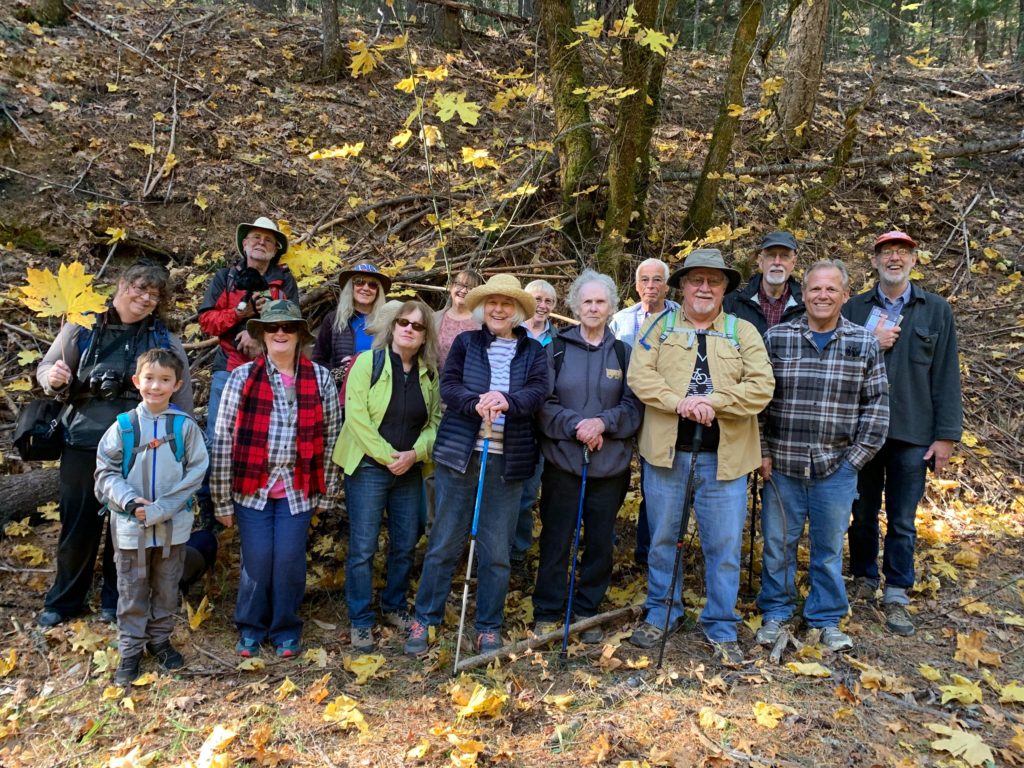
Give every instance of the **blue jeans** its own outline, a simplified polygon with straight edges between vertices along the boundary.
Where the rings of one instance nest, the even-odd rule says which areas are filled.
[[[706,636],[715,642],[736,641],[736,625],[740,618],[735,609],[739,590],[742,534],[746,517],[746,475],[727,481],[716,480],[717,453],[700,452],[697,459],[695,477],[696,489],[694,507],[704,557],[707,600],[700,618]],[[677,451],[671,469],[647,464],[644,469],[644,490],[651,533],[651,544],[648,560],[648,594],[646,602],[646,622],[660,628],[665,625],[667,599],[685,502],[691,453]],[[682,618],[682,559],[669,615],[671,627]]]
[[[451,593],[453,576],[470,535],[480,467],[481,452],[474,451],[464,474],[443,465],[437,465],[435,470],[436,502],[435,518],[430,533],[415,605],[415,618],[425,626],[437,626],[443,622],[445,602]],[[476,618],[475,625],[478,632],[500,630],[503,622],[504,606],[510,574],[509,555],[511,536],[519,506],[523,481],[507,482],[502,478],[505,462],[503,455],[489,455],[487,461],[484,488],[477,534],[475,573],[477,577]]]
[[[287,641],[300,641],[303,623],[298,614],[304,595],[306,580],[306,546],[312,511],[292,516],[287,499],[269,499],[264,509],[258,510],[235,503],[234,508],[240,540],[240,578],[235,614],[235,622],[242,638],[261,642],[268,638],[276,647]]]
[[[221,398],[230,374],[228,370],[212,372],[210,391],[208,401],[206,432],[206,443],[208,450],[212,450],[215,434],[215,427]],[[203,478],[203,482],[196,495],[199,502],[205,502],[210,500],[209,484],[211,464]]]
[[[373,560],[378,548],[378,541],[385,508],[387,509],[388,547],[385,588],[381,596],[381,608],[384,613],[408,610],[407,595],[415,548],[419,537],[419,516],[422,493],[421,464],[416,464],[402,476],[395,476],[386,468],[364,459],[352,475],[345,475],[345,493],[349,523],[349,545],[346,566],[346,596],[350,623],[357,628],[372,628],[376,622],[372,604],[373,590]]]
[[[802,612],[810,628],[836,626],[849,609],[842,571],[843,544],[850,517],[850,508],[856,496],[857,470],[845,459],[832,474],[824,478],[801,479],[773,471],[771,480],[779,494],[767,486],[763,494],[764,503],[762,516],[763,558],[761,589],[757,602],[766,620],[785,621],[793,616],[797,596],[795,584],[798,545],[807,520],[810,552],[809,580],[810,590]]]
[[[853,518],[849,529],[850,569],[853,576],[865,577],[877,585],[879,578],[878,561],[880,529],[878,520],[884,492],[887,523],[882,571],[887,587],[910,589],[915,582],[914,555],[916,543],[916,510],[925,490],[926,468],[924,457],[927,447],[888,439],[879,452],[860,470],[858,482],[859,499],[853,504]]]
[[[533,475],[523,482],[522,491],[510,557],[512,561],[525,559],[533,543],[533,524],[534,520],[533,511],[539,492],[544,465],[544,458],[540,456]]]

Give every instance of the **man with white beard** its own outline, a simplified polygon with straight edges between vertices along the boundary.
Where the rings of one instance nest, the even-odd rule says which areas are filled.
[[[723,307],[725,311],[754,324],[763,336],[770,327],[801,316],[805,312],[800,282],[790,277],[797,263],[797,244],[793,235],[785,231],[774,231],[765,236],[760,245],[757,257],[759,272],[751,278],[745,287],[726,296]]]

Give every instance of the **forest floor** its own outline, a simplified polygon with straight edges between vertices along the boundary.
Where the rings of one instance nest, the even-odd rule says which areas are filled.
[[[716,663],[695,627],[672,636],[660,673],[647,654],[624,642],[632,625],[611,625],[601,647],[572,644],[567,662],[550,646],[474,672],[454,684],[449,675],[461,582],[456,583],[441,641],[424,662],[401,655],[401,638],[385,632],[376,657],[351,658],[343,594],[344,523],[323,519],[311,538],[304,657],[239,664],[231,619],[238,571],[237,539],[225,532],[219,562],[205,585],[206,609],[197,588],[174,636],[189,664],[175,675],[147,675],[127,692],[111,687],[117,632],[92,616],[43,632],[32,621],[52,576],[57,529],[50,486],[35,513],[6,525],[0,551],[0,766],[283,765],[670,765],[885,766],[1024,764],[1024,489],[1022,485],[1024,298],[1021,293],[1024,169],[1008,152],[930,161],[930,149],[1016,136],[1023,116],[1020,67],[918,67],[896,59],[860,118],[855,156],[874,157],[912,148],[918,161],[851,170],[799,228],[803,263],[831,254],[848,260],[858,290],[869,283],[867,253],[877,232],[906,227],[923,243],[917,280],[951,299],[960,329],[966,436],[946,475],[931,479],[920,512],[914,637],[893,638],[876,606],[856,602],[844,626],[856,645],[850,654],[789,653],[776,665],[755,644],[757,576],[743,588],[741,640],[748,661],[736,669]],[[470,33],[460,54],[432,49],[422,28],[412,27],[404,48],[396,26],[353,23],[342,29],[347,41],[366,43],[378,69],[354,79],[316,81],[319,31],[315,17],[273,19],[243,6],[84,2],[67,28],[47,29],[18,22],[0,8],[0,190],[1,476],[29,472],[10,449],[10,432],[19,406],[38,394],[30,375],[58,325],[34,317],[19,301],[26,270],[82,260],[93,275],[108,258],[117,267],[146,254],[169,260],[179,289],[176,312],[193,356],[201,418],[209,375],[194,312],[209,274],[231,256],[235,224],[266,214],[290,223],[309,316],[318,319],[333,301],[327,287],[339,264],[371,257],[437,305],[448,266],[468,263],[565,281],[586,258],[566,256],[550,154],[551,116],[535,37]],[[660,174],[700,169],[727,62],[718,56],[682,51],[671,55],[655,149]],[[722,180],[720,224],[707,240],[747,268],[756,243],[821,176],[811,173],[762,176],[738,171]],[[828,66],[810,146],[798,160],[827,159],[841,134],[844,113],[867,94],[872,75],[860,64]],[[674,261],[681,247],[677,231],[692,187],[656,178],[650,194],[648,251]],[[759,109],[772,102],[762,85],[775,71],[754,71],[734,155],[738,169],[775,161]],[[636,498],[620,512],[619,548],[608,610],[642,602],[646,577],[630,559]],[[477,123],[441,122],[430,99],[458,93],[482,109]],[[413,98],[394,85],[415,73],[430,120],[401,142]],[[527,594],[516,588],[507,604],[508,639],[524,638],[533,611]],[[695,614],[703,595],[698,541],[686,549],[687,606]],[[587,44],[590,84],[614,86],[614,60]],[[602,124],[614,121],[614,100],[595,92],[592,118]],[[420,135],[432,144],[429,179]],[[435,221],[445,229],[445,247],[439,248]]]

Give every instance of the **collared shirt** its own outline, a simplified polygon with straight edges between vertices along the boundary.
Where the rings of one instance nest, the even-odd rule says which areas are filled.
[[[816,345],[805,316],[770,328],[764,339],[776,380],[774,397],[762,416],[762,453],[772,458],[773,469],[802,480],[830,476],[845,458],[859,471],[884,443],[888,426],[888,386],[883,358],[877,341],[869,331],[842,317],[832,337],[821,350]]]
[[[545,347],[551,343],[556,334],[550,321],[551,320],[546,320],[544,329],[539,333],[534,335],[528,326],[524,322],[523,326],[526,330],[529,337],[538,341],[542,347]]]
[[[210,490],[215,509],[219,513],[232,514],[231,503],[236,502],[248,508],[262,510],[267,502],[269,489],[282,480],[291,515],[295,515],[310,511],[318,501],[318,497],[309,499],[292,485],[296,455],[298,407],[293,396],[290,401],[280,372],[267,357],[266,370],[273,393],[273,404],[267,442],[268,482],[254,494],[245,496],[234,493],[231,488],[232,464],[235,424],[243,389],[253,364],[247,363],[232,371],[222,395],[211,454]],[[338,493],[339,466],[330,459],[329,453],[336,442],[341,427],[340,406],[334,381],[327,368],[313,364],[323,405],[323,433],[325,449],[324,463],[326,490],[325,499],[333,499]]]
[[[770,296],[765,292],[764,288],[766,284],[762,278],[759,285],[759,289],[756,295],[757,300],[768,327],[772,327],[778,324],[781,320],[783,314],[789,303],[790,295],[790,291],[788,281],[784,286],[784,290],[781,296],[777,299]]]
[[[609,328],[616,338],[622,341],[629,347],[633,347],[639,335],[640,329],[651,314],[644,309],[642,301],[616,312],[609,323]],[[664,309],[678,309],[679,305],[676,301],[666,300]]]
[[[906,304],[910,301],[911,295],[911,289],[909,281],[903,292],[894,300],[890,299],[882,290],[880,285],[877,286],[877,290],[880,301],[891,322],[896,324],[901,315]]]

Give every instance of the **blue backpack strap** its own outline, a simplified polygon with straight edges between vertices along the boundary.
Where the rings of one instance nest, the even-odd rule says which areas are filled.
[[[118,414],[117,418],[122,442],[122,460],[121,464],[122,476],[127,478],[134,463],[140,436],[140,427],[137,414],[133,411]]]
[[[183,462],[185,447],[185,443],[183,433],[183,428],[184,422],[187,417],[184,414],[170,413],[166,417],[169,422],[169,427],[165,422],[165,434],[171,435],[170,441],[173,449],[175,458],[179,463]]]
[[[674,328],[676,310],[669,308],[665,308],[655,319],[637,342],[647,350],[651,348],[650,344],[646,342],[646,338],[664,317],[669,316],[663,331],[659,336],[659,340],[663,342]]]

